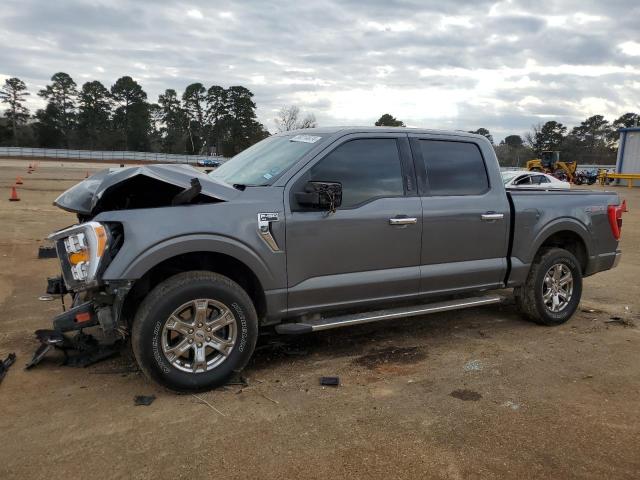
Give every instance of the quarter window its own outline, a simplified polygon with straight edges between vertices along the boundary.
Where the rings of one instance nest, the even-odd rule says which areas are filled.
[[[317,181],[338,182],[342,184],[342,208],[354,207],[376,198],[385,197],[404,196],[404,190],[400,160],[396,139],[359,139],[349,141],[339,146],[317,164],[310,169],[310,181]]]
[[[488,190],[489,184],[484,161],[478,147],[473,143],[449,141],[420,140],[421,151],[425,165],[431,195],[437,196],[472,195],[482,194]]]

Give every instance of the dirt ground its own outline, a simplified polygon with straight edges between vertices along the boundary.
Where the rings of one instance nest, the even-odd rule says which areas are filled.
[[[629,203],[630,212],[624,216],[621,265],[616,269],[586,279],[581,309],[568,324],[550,329],[522,321],[513,306],[480,308],[332,331],[295,339],[279,346],[264,340],[245,373],[249,387],[232,386],[200,395],[208,404],[190,395],[176,395],[159,388],[134,369],[127,354],[83,369],[60,366],[61,357],[53,355],[32,371],[22,369],[36,347],[33,330],[50,327],[50,318],[61,310],[58,301],[38,301],[48,277],[57,273],[57,259],[37,260],[37,250],[49,232],[74,223],[75,217],[52,206],[53,198],[99,166],[42,161],[35,172],[27,175],[25,162],[0,160],[0,357],[16,351],[17,361],[0,385],[0,478],[258,478],[263,479],[328,478],[440,478],[447,479],[488,478],[640,478],[640,189],[615,188]],[[6,200],[17,174],[23,177],[19,203]],[[339,375],[342,384],[337,388],[319,386],[320,375]],[[151,406],[134,406],[134,395],[156,395]]]

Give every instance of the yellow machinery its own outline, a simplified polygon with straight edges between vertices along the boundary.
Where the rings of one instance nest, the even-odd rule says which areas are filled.
[[[532,159],[527,162],[527,170],[543,172],[552,175],[561,180],[569,181],[573,183],[575,174],[577,167],[577,162],[568,162],[560,161],[560,151],[543,151],[539,159]]]
[[[626,174],[622,174],[611,172],[605,169],[600,169],[598,176],[599,181],[602,186],[606,185],[616,180],[627,180],[627,188],[632,188],[634,184],[634,181],[640,181],[640,174],[632,174],[630,173]]]

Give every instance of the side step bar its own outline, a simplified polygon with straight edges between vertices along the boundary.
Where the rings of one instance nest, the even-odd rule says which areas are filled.
[[[285,323],[276,325],[275,329],[278,334],[300,334],[379,321],[416,316],[434,313],[500,303],[505,299],[500,296],[483,296],[462,299],[458,299],[419,305],[414,305],[353,314],[342,315],[316,319],[299,323]]]

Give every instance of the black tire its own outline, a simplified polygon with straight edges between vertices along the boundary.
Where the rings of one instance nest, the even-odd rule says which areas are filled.
[[[135,357],[143,372],[151,379],[172,390],[183,392],[208,390],[223,385],[233,374],[241,371],[247,364],[254,350],[258,334],[258,323],[256,310],[249,296],[239,285],[223,275],[204,271],[190,271],[173,276],[156,286],[145,298],[138,309],[132,326],[132,346]],[[234,343],[227,355],[215,350],[206,343],[203,351],[209,348],[209,356],[223,358],[222,362],[208,370],[208,365],[202,366],[202,371],[194,372],[179,369],[180,365],[174,365],[165,352],[164,340],[175,333],[164,330],[170,317],[176,310],[198,299],[205,299],[225,305],[233,318],[229,316],[228,325],[218,330],[224,333],[233,331]],[[188,366],[189,356],[193,358],[192,365],[196,365],[195,358],[195,345],[191,345],[186,352],[186,357],[174,357],[175,362],[181,362]],[[202,342],[204,328],[197,328],[193,335],[185,336],[192,344],[194,336],[199,334]],[[209,301],[204,310],[206,315],[214,316],[212,309],[209,315]],[[194,306],[193,323],[197,321]],[[177,342],[182,341],[182,336],[178,334]]]
[[[579,304],[582,291],[582,273],[580,265],[575,256],[569,251],[559,248],[550,248],[542,251],[538,254],[532,265],[524,285],[514,290],[517,307],[524,317],[539,324],[550,326],[563,324],[570,319],[575,312]],[[552,267],[558,265],[563,265],[560,271],[567,269],[571,272],[572,284],[570,299],[560,311],[551,311],[555,306],[548,307],[543,296],[543,291],[549,294],[550,288],[545,281],[545,277]]]

